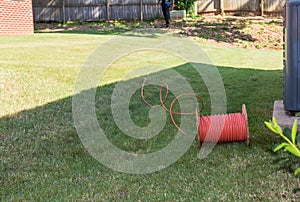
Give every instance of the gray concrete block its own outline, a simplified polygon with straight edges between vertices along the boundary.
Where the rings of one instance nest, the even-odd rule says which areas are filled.
[[[300,117],[292,116],[288,115],[286,110],[284,109],[284,105],[282,100],[279,100],[274,102],[273,115],[277,120],[279,125],[283,128],[289,127],[287,128],[292,128],[293,124],[295,119],[298,119],[298,131],[300,128]]]

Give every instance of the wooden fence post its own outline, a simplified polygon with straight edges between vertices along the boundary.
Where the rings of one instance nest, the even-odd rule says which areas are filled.
[[[110,20],[110,0],[107,0],[106,5],[107,16],[107,20]]]
[[[62,6],[63,18],[63,22],[65,25],[66,21],[65,8],[65,0],[62,0]]]
[[[224,0],[220,0],[220,10],[221,14],[224,14]]]
[[[155,17],[159,17],[159,13],[160,9],[161,9],[159,3],[161,2],[156,0],[157,1],[156,4],[156,14],[157,16]]]
[[[140,0],[140,20],[143,21],[143,0]]]
[[[258,9],[256,5],[257,5],[257,1],[259,4],[259,0],[253,0],[250,10],[251,11],[255,13],[256,11],[257,13],[257,9]]]
[[[261,16],[264,16],[264,0],[261,0]]]

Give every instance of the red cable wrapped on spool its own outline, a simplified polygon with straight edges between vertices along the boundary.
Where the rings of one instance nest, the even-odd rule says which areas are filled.
[[[186,134],[178,125],[173,117],[173,114],[189,115],[196,115],[198,123],[197,122],[198,135],[199,143],[208,142],[216,143],[231,142],[236,142],[245,141],[248,147],[250,142],[249,137],[248,122],[246,108],[244,104],[242,107],[242,113],[237,113],[217,115],[207,116],[202,116],[198,117],[198,113],[202,111],[204,104],[203,99],[199,96],[195,94],[182,94],[176,97],[172,102],[168,110],[164,104],[168,96],[168,86],[165,82],[164,85],[167,91],[164,100],[162,98],[162,86],[160,89],[160,105],[167,111],[169,111],[170,117],[174,125],[178,130],[184,134]],[[178,99],[182,97],[187,97],[189,96],[196,97],[201,103],[200,109],[193,112],[173,112],[173,106]],[[144,86],[147,79],[145,77],[141,90],[141,96],[143,100],[149,107],[154,107],[144,99]]]
[[[200,143],[205,142],[221,143],[224,142],[235,142],[244,141],[249,146],[249,135],[247,115],[246,108],[244,104],[242,107],[242,113],[236,113],[219,115],[205,116],[200,116],[198,119],[198,137]]]

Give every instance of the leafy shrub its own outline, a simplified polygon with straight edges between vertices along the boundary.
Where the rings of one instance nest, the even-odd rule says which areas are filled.
[[[194,6],[194,2],[197,0],[175,0],[175,5],[178,10],[186,10],[187,14],[192,13],[193,13]]]
[[[300,133],[298,132],[297,131],[297,120],[295,120],[293,125],[292,130],[288,128],[285,128],[283,131],[282,129],[278,124],[278,123],[275,117],[273,117],[272,121],[266,122],[265,123],[265,124],[270,130],[276,134],[280,135],[285,141],[284,143],[278,144],[274,146],[273,151],[276,152],[282,149],[283,149],[288,152],[299,158],[300,158]],[[294,171],[295,176],[296,175],[299,173],[300,173],[300,167]]]

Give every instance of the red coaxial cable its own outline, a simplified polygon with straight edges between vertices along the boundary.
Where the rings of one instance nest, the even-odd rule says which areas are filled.
[[[249,146],[249,136],[248,125],[247,114],[245,104],[242,107],[242,113],[236,113],[219,115],[205,116],[200,116],[198,120],[198,137],[200,143],[207,142],[219,143],[230,142],[235,142],[244,141]]]
[[[203,110],[204,104],[203,99],[199,96],[195,94],[182,94],[176,97],[172,102],[168,110],[164,104],[166,102],[168,95],[168,84],[164,83],[166,89],[166,93],[164,99],[162,99],[162,86],[160,89],[160,104],[165,110],[169,112],[172,121],[174,125],[181,133],[186,134],[179,126],[175,121],[172,114],[191,115],[196,115],[197,120],[198,122],[197,126],[199,143],[208,142],[216,143],[231,142],[235,142],[244,141],[249,146],[249,135],[247,114],[245,105],[242,106],[242,113],[237,113],[217,115],[207,116],[200,116],[198,119],[198,114]],[[173,112],[173,106],[178,99],[187,96],[192,96],[197,98],[201,103],[200,109],[193,112]],[[144,102],[150,107],[155,107],[147,102],[144,96],[144,87],[147,79],[145,77],[141,90],[141,96]]]

